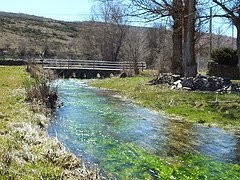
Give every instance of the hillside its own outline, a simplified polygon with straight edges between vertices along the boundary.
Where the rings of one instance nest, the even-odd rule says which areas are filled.
[[[74,24],[63,22],[53,20],[39,17],[19,14],[9,13],[0,13],[0,29],[1,27],[0,36],[0,48],[6,50],[8,55],[15,55],[20,53],[20,51],[29,51],[28,53],[34,54],[41,51],[48,46],[53,50],[57,49],[62,52],[70,50],[69,46],[74,40],[77,36],[78,31],[78,27]]]
[[[0,58],[16,58],[37,57],[41,52],[45,52],[45,57],[72,58],[97,59],[114,59],[114,54],[118,53],[118,59],[122,59],[124,52],[117,52],[117,46],[121,47],[124,44],[120,38],[122,34],[118,33],[124,30],[122,26],[120,30],[113,25],[96,22],[69,22],[59,21],[47,18],[23,14],[0,12]],[[144,48],[147,48],[151,55],[147,58],[143,55],[147,61],[156,61],[156,52],[160,52],[164,51],[164,48],[168,50],[171,49],[171,44],[170,33],[169,31],[165,37],[169,43],[162,48],[157,45],[163,43],[162,36],[167,31],[161,31],[157,38],[151,37],[155,42],[148,40],[147,46],[145,42]],[[213,47],[224,46],[232,46],[232,41],[231,37],[213,35]],[[139,38],[143,38],[143,33],[152,33],[154,28],[131,27],[127,27],[128,32],[134,32],[128,36],[136,36]],[[206,33],[201,39],[199,44],[201,57],[208,57],[209,45],[209,37]],[[132,39],[136,41],[136,37]],[[118,44],[120,41],[122,44]],[[146,37],[150,35],[145,35]],[[110,54],[109,56],[105,54]]]

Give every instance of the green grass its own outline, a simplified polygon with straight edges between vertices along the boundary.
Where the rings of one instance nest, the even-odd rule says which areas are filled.
[[[65,173],[69,171],[81,168],[81,163],[69,153],[63,152],[57,142],[48,138],[45,132],[38,127],[39,121],[47,121],[39,114],[33,113],[25,102],[25,92],[22,85],[28,85],[31,80],[28,74],[24,71],[24,67],[0,67],[0,160],[0,179],[60,179],[64,177],[71,178],[70,174]],[[131,144],[127,144],[107,153],[112,157],[105,165],[105,169],[118,168],[123,173],[119,176],[123,179],[134,179],[131,175],[132,171],[138,171],[140,176],[144,179],[153,179],[152,172],[160,179],[239,179],[240,175],[240,169],[239,165],[219,162],[203,156],[187,154],[181,157],[176,157],[168,160],[160,159],[157,155],[150,154],[139,148]],[[212,122],[219,112],[229,111],[228,115],[231,117],[236,114],[229,105],[225,107],[224,104],[214,104],[206,102],[208,101],[215,101],[217,95],[213,94],[204,94],[173,91],[161,86],[147,86],[146,83],[149,79],[148,77],[133,77],[135,78],[117,79],[108,79],[92,82],[95,86],[109,88],[121,91],[125,95],[147,106],[157,110],[162,110],[184,116],[196,118],[196,121],[200,119],[196,114],[201,108],[203,112],[202,117],[207,116],[203,110],[208,107]],[[229,95],[218,95],[218,100],[234,100],[239,99],[238,95]],[[132,170],[120,165],[126,163],[125,159],[128,159],[127,163],[135,163],[141,164]],[[124,160],[123,162],[113,162],[116,155],[115,151],[121,152],[125,154],[120,154]],[[226,119],[226,123],[233,121],[232,118],[222,117]],[[180,108],[185,108],[187,112],[180,112]],[[152,169],[147,173],[142,173],[146,169]],[[214,111],[216,105],[222,108]],[[125,151],[130,148],[132,151]],[[234,105],[238,107],[238,103]],[[134,153],[138,158],[135,158]],[[115,164],[112,167],[111,163]]]
[[[0,143],[0,179],[60,179],[66,177],[70,178],[74,175],[83,176],[83,178],[85,173],[81,174],[82,164],[75,156],[63,150],[58,142],[48,137],[44,129],[40,128],[39,123],[47,125],[48,121],[43,115],[32,112],[29,105],[25,102],[26,94],[23,86],[27,84],[29,86],[33,80],[30,77],[25,71],[25,67],[0,67]]]
[[[187,120],[192,122],[205,123],[216,124],[220,126],[226,127],[231,126],[240,126],[240,94],[223,94],[196,92],[182,91],[172,90],[162,85],[158,85],[152,86],[146,84],[151,78],[144,76],[139,76],[135,77],[121,79],[119,78],[115,78],[100,80],[93,80],[90,85],[101,88],[105,88],[117,91],[123,95],[143,105],[144,106],[155,110],[164,112],[171,115],[181,117]]]
[[[114,78],[99,80],[93,80],[90,84],[96,87],[110,89],[116,91],[142,105],[152,109],[170,114],[175,116],[179,116],[189,121],[201,123],[213,123],[225,127],[229,125],[239,126],[240,122],[240,114],[239,112],[240,104],[236,102],[240,100],[239,94],[221,94],[197,92],[180,91],[172,90],[161,85],[151,86],[147,85],[147,83],[152,77],[142,76],[120,79],[121,78]],[[137,154],[138,159],[133,156],[127,156],[129,163],[142,162],[137,164],[142,164],[142,166],[135,169],[122,169],[119,166],[121,172],[127,175],[120,178],[127,179],[135,179],[131,175],[131,171],[139,172],[139,177],[143,179],[154,179],[152,175],[153,172],[159,179],[225,179],[240,179],[240,166],[236,164],[230,163],[222,162],[200,154],[187,154],[176,157],[169,157],[165,159],[161,159],[161,157],[146,152],[137,147],[132,145],[133,154]],[[131,144],[127,144],[116,151],[123,152],[125,147],[131,146]],[[106,168],[116,168],[116,166],[111,166],[111,161]],[[147,169],[152,169],[149,173],[143,171]],[[112,153],[114,157],[118,153]],[[232,103],[226,103],[228,101]]]

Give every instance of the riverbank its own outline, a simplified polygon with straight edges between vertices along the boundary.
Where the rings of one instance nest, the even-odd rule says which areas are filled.
[[[25,102],[26,97],[26,93],[23,85],[31,81],[30,75],[25,71],[25,67],[1,67],[0,69],[0,147],[0,179],[95,179],[96,177],[95,173],[87,170],[86,169],[81,161],[72,154],[66,151],[64,147],[55,139],[50,138],[42,126],[46,126],[49,122],[49,119],[40,113],[34,112],[31,109],[30,105]]]
[[[207,92],[196,92],[182,91],[172,90],[166,86],[160,85],[156,85],[152,86],[148,85],[148,81],[153,79],[153,77],[145,76],[137,76],[139,77],[121,78],[114,78],[98,80],[95,80],[90,83],[94,87],[110,89],[118,92],[122,95],[127,97],[139,103],[144,106],[160,112],[166,113],[171,116],[180,118],[188,121],[195,122],[211,126],[215,125],[226,128],[238,128],[240,125],[240,98],[239,94],[219,94]]]
[[[192,123],[167,118],[128,101],[121,100],[121,98],[114,93],[96,88],[90,88],[86,85],[87,81],[76,79],[62,79],[53,83],[60,84],[58,90],[60,99],[63,100],[64,106],[57,110],[57,115],[55,120],[49,127],[49,134],[54,136],[57,132],[60,141],[64,142],[72,152],[76,152],[76,154],[82,154],[84,159],[89,159],[90,163],[97,164],[106,177],[106,179],[204,179],[239,179],[240,175],[239,157],[239,135],[232,132],[228,132],[218,128],[198,126]]]

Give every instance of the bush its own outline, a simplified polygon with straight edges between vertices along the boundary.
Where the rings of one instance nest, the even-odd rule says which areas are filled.
[[[232,66],[236,66],[238,64],[237,51],[231,48],[219,48],[215,50],[211,53],[211,59],[215,62],[219,64],[227,65]]]
[[[25,90],[26,88],[27,97],[26,101],[36,102],[40,104],[43,104],[52,109],[56,108],[56,103],[58,98],[57,93],[57,89],[55,88],[50,88],[49,81],[50,80],[53,78],[50,74],[50,71],[46,76],[46,72],[44,72],[44,70],[38,66],[31,65],[27,65],[27,70],[31,75],[35,79],[32,81],[28,81],[24,82]]]

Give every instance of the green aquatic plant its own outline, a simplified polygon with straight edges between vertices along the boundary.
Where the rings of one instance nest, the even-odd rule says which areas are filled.
[[[177,163],[173,166],[174,170],[172,175],[178,179],[230,179],[240,179],[240,166],[236,164],[223,162],[218,160],[215,160],[209,157],[204,156],[199,154],[191,154],[187,153],[181,157],[178,157],[178,159]]]
[[[160,85],[154,86],[149,86],[148,84],[149,78],[145,76],[137,76],[139,77],[123,78],[125,79],[114,78],[90,81],[90,84],[95,87],[104,88],[116,91],[131,100],[151,109],[167,113],[168,114],[180,117],[188,121],[200,123],[216,124],[219,126],[226,128],[233,126],[237,128],[240,124],[240,112],[239,114],[240,105],[237,101],[240,101],[240,96],[237,94],[227,94],[205,93],[172,90],[165,86]],[[196,154],[188,153],[177,156],[169,157],[159,154],[157,155],[148,151],[135,144],[130,143],[118,142],[115,145],[112,140],[109,140],[110,146],[114,146],[107,152],[106,158],[101,166],[104,170],[105,167],[107,172],[116,172],[112,174],[121,179],[192,179],[240,179],[240,166],[234,163],[224,162],[201,154],[195,153]]]
[[[115,78],[111,78],[100,80],[95,80],[90,82],[91,85],[96,87],[110,89],[116,91],[132,100],[141,104],[151,109],[167,113],[171,115],[181,117],[189,121],[194,122],[202,122],[212,124],[216,124],[223,127],[232,126],[236,127],[240,125],[240,114],[239,112],[240,106],[239,102],[240,98],[239,94],[221,94],[211,93],[182,91],[172,90],[166,86],[160,85],[152,86],[148,85],[149,77],[143,76],[137,76],[139,77],[123,78],[125,79]]]

